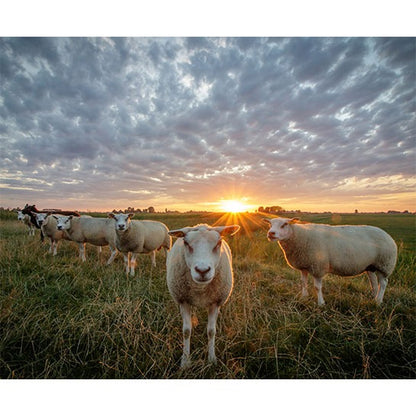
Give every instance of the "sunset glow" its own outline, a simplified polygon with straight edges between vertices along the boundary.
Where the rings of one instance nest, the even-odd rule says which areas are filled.
[[[408,97],[415,97],[414,69],[415,43],[413,38],[268,38],[264,37],[196,38],[47,38],[1,38],[0,57],[4,71],[0,93],[1,113],[0,206],[14,208],[36,203],[39,208],[57,208],[87,212],[134,209],[143,211],[170,212],[202,211],[229,214],[253,212],[260,208],[279,206],[288,211],[327,212],[360,212],[416,211],[416,183],[414,129],[416,118]]]
[[[224,200],[226,201],[222,201],[220,209],[225,212],[233,213],[237,213],[247,211],[249,208],[249,206],[237,200]]]

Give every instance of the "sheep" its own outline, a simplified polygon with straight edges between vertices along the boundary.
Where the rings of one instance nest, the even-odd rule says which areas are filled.
[[[63,231],[57,230],[57,223],[56,218],[49,213],[34,213],[35,218],[38,225],[41,229],[43,235],[50,238],[51,245],[48,253],[53,253],[53,257],[57,255],[57,247],[60,240],[64,239],[68,239]]]
[[[79,247],[79,254],[82,261],[86,262],[85,247],[85,243],[89,243],[100,247],[109,245],[111,254],[107,262],[107,265],[111,264],[117,254],[116,243],[116,235],[112,221],[106,218],[96,218],[89,216],[74,217],[72,215],[68,216],[55,216],[57,223],[57,229],[65,233],[68,239],[77,243]]]
[[[45,211],[39,211],[36,207],[35,205],[28,205],[27,202],[21,213],[25,214],[29,215],[31,223],[37,228],[40,229],[42,228],[38,225],[35,214],[40,213],[45,213],[64,215],[69,215],[80,216],[79,212],[73,211],[64,211],[60,210],[56,211],[51,210]],[[40,235],[41,242],[45,241],[44,240],[44,236],[42,231],[41,229]]]
[[[351,225],[333,226],[325,224],[300,223],[297,218],[291,219],[280,217],[271,219],[263,218],[271,225],[267,234],[269,241],[278,241],[289,266],[300,271],[302,280],[302,297],[307,296],[307,277],[309,272],[313,277],[319,307],[325,304],[322,293],[322,279],[325,274],[330,273],[341,276],[354,276],[367,272],[372,290],[377,304],[381,305],[388,280],[388,278],[394,270],[397,258],[397,245],[389,234],[377,227],[365,225]]]
[[[28,232],[30,236],[33,236],[35,233],[35,228],[31,221],[31,219],[29,215],[27,214],[23,214],[21,210],[17,211],[18,220],[21,221],[28,226]]]
[[[145,254],[150,253],[152,260],[152,266],[156,266],[155,256],[157,251],[163,247],[166,254],[171,246],[171,238],[168,233],[168,229],[165,224],[157,221],[143,220],[131,220],[135,213],[121,214],[108,213],[108,217],[114,222],[113,227],[116,233],[116,246],[119,251],[123,253],[126,264],[126,273],[134,277],[135,271],[137,255],[143,253]]]
[[[186,368],[190,366],[190,340],[192,327],[191,322],[191,307],[208,308],[208,322],[207,326],[208,346],[208,361],[216,364],[215,345],[216,323],[220,307],[226,303],[230,296],[233,286],[232,254],[229,245],[221,237],[226,234],[233,235],[239,231],[240,225],[233,225],[212,227],[206,224],[200,224],[195,226],[169,231],[170,235],[178,238],[167,257],[167,286],[172,297],[179,306],[183,322],[183,352],[181,360],[181,368]]]

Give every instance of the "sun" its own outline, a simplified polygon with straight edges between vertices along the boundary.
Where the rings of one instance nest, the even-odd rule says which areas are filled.
[[[234,213],[238,213],[242,212],[247,211],[248,207],[248,206],[237,200],[223,200],[221,204],[221,210],[225,212]]]

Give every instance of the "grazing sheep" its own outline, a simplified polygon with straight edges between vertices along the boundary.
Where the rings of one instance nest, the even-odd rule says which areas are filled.
[[[328,273],[344,276],[354,276],[367,272],[376,302],[381,305],[389,277],[393,271],[397,260],[397,248],[396,244],[389,234],[379,228],[365,225],[355,226],[351,225],[333,226],[323,224],[301,223],[296,219],[279,218],[263,219],[271,225],[267,235],[270,241],[277,241],[284,253],[286,260],[290,267],[300,270],[302,278],[302,296],[307,296],[307,277],[309,272],[313,277],[318,299],[318,305],[324,305],[324,301],[322,293],[322,277]]]
[[[18,220],[21,221],[28,226],[28,232],[31,236],[35,234],[35,228],[31,221],[31,219],[29,215],[27,214],[23,214],[22,211],[17,211]]]
[[[183,322],[183,353],[180,367],[185,368],[190,365],[190,340],[192,327],[191,322],[191,306],[208,308],[208,323],[207,327],[208,343],[208,361],[216,363],[215,346],[216,323],[220,307],[226,303],[232,291],[233,283],[232,257],[230,247],[220,236],[227,234],[233,235],[241,228],[237,225],[211,227],[205,224],[170,231],[169,234],[178,238],[167,257],[167,283],[169,291],[175,302],[179,304]]]
[[[85,244],[89,243],[100,247],[109,245],[111,254],[107,262],[107,266],[112,263],[117,253],[116,244],[116,235],[112,221],[106,218],[96,218],[89,216],[74,217],[72,215],[68,216],[56,216],[57,224],[57,229],[64,232],[68,239],[79,244],[79,251],[81,260],[86,262],[85,248]]]
[[[49,251],[49,253],[53,253],[53,257],[57,255],[57,247],[60,240],[64,239],[68,239],[63,231],[57,230],[57,223],[56,218],[48,213],[34,213],[37,223],[41,230],[44,236],[49,237],[51,244]]]
[[[171,238],[168,233],[168,229],[165,224],[157,221],[143,220],[131,220],[135,213],[123,214],[119,214],[109,213],[108,216],[114,220],[113,228],[116,233],[116,246],[119,251],[123,253],[126,264],[126,273],[134,277],[135,271],[137,254],[150,253],[152,260],[152,266],[156,266],[155,256],[157,251],[163,247],[166,252],[171,248]]]

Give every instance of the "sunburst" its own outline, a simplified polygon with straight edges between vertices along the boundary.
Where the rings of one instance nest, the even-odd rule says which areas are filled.
[[[238,200],[222,200],[221,203],[220,207],[222,211],[230,213],[238,213],[247,211],[249,207],[240,201]]]

